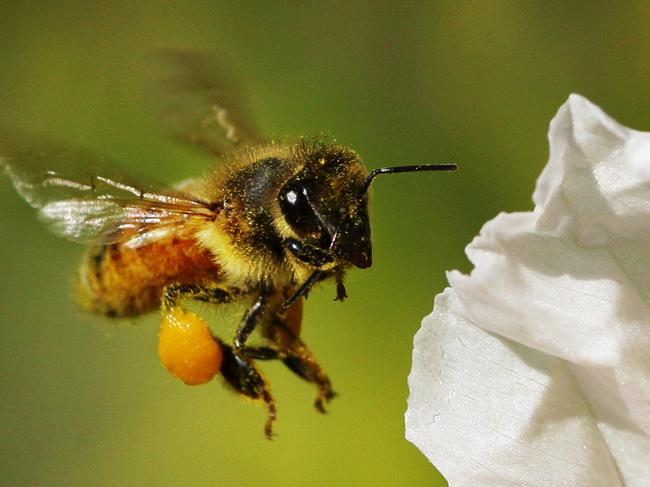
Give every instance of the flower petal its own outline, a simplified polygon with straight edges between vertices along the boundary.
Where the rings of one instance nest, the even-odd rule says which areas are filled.
[[[556,356],[587,365],[613,366],[630,347],[647,350],[650,346],[650,169],[640,170],[640,161],[650,160],[646,150],[650,145],[650,134],[628,129],[620,125],[583,97],[572,95],[553,120],[549,132],[551,148],[550,160],[539,179],[533,199],[536,204],[534,212],[501,215],[485,225],[480,234],[467,248],[467,254],[476,267],[469,277],[454,271],[447,276],[470,318],[484,328]]]
[[[622,484],[606,443],[590,410],[590,406],[580,393],[567,363],[563,361],[486,332],[465,318],[461,304],[450,289],[437,296],[433,314],[426,318],[415,338],[413,369],[409,377],[411,394],[406,419],[407,438],[422,450],[453,486],[577,485],[614,487]]]
[[[549,233],[571,239],[580,245],[588,247],[600,247],[610,245],[610,236],[642,238],[648,243],[648,217],[650,213],[650,133],[635,131],[622,126],[608,116],[599,108],[584,98],[573,94],[560,109],[550,125],[549,133],[550,151],[549,162],[538,180],[533,197],[537,219],[536,230],[542,233]]]
[[[598,421],[598,425],[627,487],[644,487],[650,484],[650,438],[648,434],[648,423],[650,419],[648,413],[648,381],[630,386],[627,381],[631,379],[635,382],[642,378],[632,369],[628,371],[617,369],[603,369],[578,366],[572,368],[577,384],[589,403],[590,407]]]
[[[586,99],[573,94],[550,123],[550,161],[539,178],[534,196],[535,210],[527,213],[502,214],[486,224],[466,251],[475,268],[468,277],[454,270],[447,275],[453,289],[438,297],[433,315],[425,319],[416,339],[406,435],[447,475],[452,485],[541,484],[650,486],[650,340],[650,135],[623,127]]]
[[[611,366],[617,362],[626,336],[625,331],[643,322],[650,312],[647,306],[639,297],[636,288],[607,249],[586,249],[569,240],[536,232],[534,215],[530,213],[502,214],[486,224],[479,235],[467,249],[467,254],[476,267],[468,277],[455,271],[448,274],[449,283],[456,292],[468,317],[483,328],[547,353],[579,363],[592,365]]]

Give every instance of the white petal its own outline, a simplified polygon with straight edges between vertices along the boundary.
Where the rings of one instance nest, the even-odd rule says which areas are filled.
[[[436,298],[433,314],[425,319],[416,337],[413,355],[413,369],[409,378],[411,394],[406,418],[407,438],[419,447],[449,481],[450,486],[517,486],[526,485],[571,486],[601,486],[614,487],[622,484],[610,453],[588,404],[581,394],[567,363],[484,331],[467,320],[453,291],[449,290]]]
[[[648,434],[648,426],[650,419],[648,414],[648,381],[632,371],[627,372],[615,369],[601,369],[578,366],[572,368],[578,386],[588,401],[591,409],[598,420],[599,427],[617,464],[618,469],[625,481],[625,485],[629,487],[635,486],[644,487],[650,484],[650,438]],[[629,387],[626,381],[630,378],[635,380],[643,379],[641,383]]]
[[[582,247],[569,240],[536,232],[533,213],[502,214],[484,226],[480,234],[467,249],[467,254],[476,267],[469,277],[452,271],[447,278],[458,295],[469,318],[484,328],[526,345],[574,362],[592,365],[610,366],[616,364],[629,334],[638,335],[635,331],[650,315],[650,310],[640,297],[635,287],[608,249],[590,249]]]
[[[539,232],[550,233],[572,239],[582,246],[599,247],[609,245],[611,235],[625,237],[639,237],[639,230],[643,230],[646,241],[648,228],[647,217],[650,213],[650,168],[647,150],[650,145],[650,134],[629,129],[620,125],[587,100],[577,95],[572,95],[553,120],[549,129],[550,157],[549,162],[539,179],[533,198],[536,204],[535,213],[538,218],[536,228]]]
[[[534,196],[536,207],[534,212],[501,215],[485,225],[480,234],[466,250],[476,269],[468,276],[450,272],[449,280],[473,321],[488,329],[529,346],[578,363],[611,366],[622,360],[621,353],[630,354],[630,348],[646,351],[650,345],[650,178],[650,168],[642,169],[641,164],[650,159],[645,149],[650,148],[650,134],[631,130],[620,125],[587,100],[577,95],[572,95],[553,120],[549,132],[551,151],[549,163],[539,179]]]
[[[529,485],[618,485],[621,476],[626,486],[650,486],[650,250],[650,135],[623,127],[586,99],[573,94],[550,123],[550,161],[537,182],[533,212],[500,215],[488,222],[466,251],[475,268],[469,276],[452,271],[447,277],[454,291],[438,299],[433,316],[426,319],[416,339],[407,424],[409,436],[455,485]]]

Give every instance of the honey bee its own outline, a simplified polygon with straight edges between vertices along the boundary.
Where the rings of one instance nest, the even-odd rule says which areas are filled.
[[[45,143],[38,147],[32,137],[0,136],[0,164],[21,196],[38,211],[41,218],[58,236],[91,245],[84,256],[77,276],[77,297],[85,309],[110,317],[133,317],[162,308],[163,322],[159,338],[159,356],[169,371],[191,385],[209,381],[218,371],[234,392],[263,404],[266,409],[265,434],[270,439],[277,409],[267,381],[256,362],[279,359],[295,374],[316,386],[315,408],[324,413],[324,404],[335,396],[330,381],[300,336],[303,299],[313,286],[324,281],[335,281],[337,301],[345,299],[344,274],[351,267],[365,269],[372,265],[368,199],[369,184],[379,175],[421,171],[456,170],[455,164],[396,166],[367,171],[358,153],[323,137],[278,141],[263,139],[246,113],[241,97],[222,78],[206,56],[191,53],[169,52],[159,54],[168,74],[160,80],[161,121],[172,138],[203,148],[219,160],[204,176],[170,187],[132,176],[90,155]],[[215,305],[242,302],[248,306],[231,340],[214,335],[204,320],[184,307],[192,299]],[[257,329],[262,338],[261,345],[251,345],[248,338]]]

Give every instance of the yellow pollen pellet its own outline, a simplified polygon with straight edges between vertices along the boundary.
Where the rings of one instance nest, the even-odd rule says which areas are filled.
[[[169,372],[189,385],[197,385],[209,382],[220,369],[223,357],[222,351],[220,346],[211,335],[207,322],[194,313],[185,310],[179,307],[174,307],[166,313],[162,321],[159,335],[158,354],[162,363]]]

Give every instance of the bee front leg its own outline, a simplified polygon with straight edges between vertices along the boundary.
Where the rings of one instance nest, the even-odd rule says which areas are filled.
[[[276,418],[276,410],[274,401],[264,377],[251,360],[250,355],[255,355],[255,349],[246,349],[246,341],[259,322],[265,310],[268,301],[266,293],[262,293],[247,311],[235,334],[232,347],[224,346],[224,360],[221,371],[224,378],[235,390],[246,396],[256,400],[262,400],[267,408],[267,419],[264,430],[267,438],[271,439],[273,435],[272,430],[272,425]],[[272,349],[267,349],[268,353]]]

